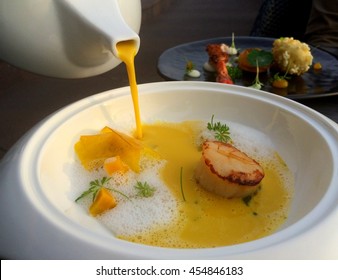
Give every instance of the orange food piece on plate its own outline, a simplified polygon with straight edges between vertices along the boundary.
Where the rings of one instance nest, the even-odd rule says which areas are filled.
[[[91,135],[85,135],[81,136],[79,141],[75,145],[75,151],[80,160],[82,165],[89,171],[103,166],[104,162],[107,158],[119,156],[123,162],[129,166],[133,171],[138,172],[140,171],[140,167],[139,163],[141,154],[142,146],[140,141],[125,134],[114,130],[105,126],[99,134]]]
[[[104,169],[109,176],[111,176],[113,173],[118,172],[124,173],[128,171],[129,169],[128,165],[123,162],[120,157],[121,156],[117,156],[108,158],[104,161],[104,166],[103,164]]]
[[[238,67],[243,70],[246,71],[256,73],[257,71],[257,66],[255,65],[251,65],[248,59],[248,56],[255,48],[248,48],[250,49],[245,49],[245,50],[241,52],[238,58]],[[259,72],[266,72],[270,66],[271,65],[266,65],[268,66],[260,66],[258,69]],[[256,50],[260,50],[261,49],[257,49],[256,47]]]
[[[98,192],[93,203],[92,204],[89,209],[89,211],[92,216],[96,216],[110,209],[114,208],[117,204],[117,203],[113,195],[105,188],[101,188]]]

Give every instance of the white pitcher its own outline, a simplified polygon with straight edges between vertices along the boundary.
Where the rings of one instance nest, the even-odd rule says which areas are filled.
[[[121,62],[117,57],[116,44],[121,41],[133,40],[138,50],[140,42],[138,34],[141,23],[141,0],[0,0],[0,59],[26,70],[49,76],[63,78],[79,78],[97,75],[110,70],[115,67]]]

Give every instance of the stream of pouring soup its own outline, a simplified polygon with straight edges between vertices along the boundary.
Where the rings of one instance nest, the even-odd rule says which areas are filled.
[[[137,51],[134,41],[129,40],[127,41],[122,41],[118,43],[116,47],[118,51],[119,58],[125,63],[127,70],[132,98],[134,107],[135,120],[136,124],[136,137],[141,140],[142,136],[142,128],[141,123],[139,103],[138,96],[138,91],[136,77],[134,61],[135,56]]]
[[[160,178],[170,190],[171,195],[177,200],[177,209],[172,209],[176,214],[170,223],[163,226],[155,226],[135,234],[116,234],[119,238],[134,242],[163,247],[192,248],[212,247],[230,245],[254,240],[273,233],[285,220],[292,194],[292,187],[289,178],[289,172],[286,166],[275,152],[267,157],[258,159],[264,168],[266,175],[261,184],[262,188],[252,199],[248,205],[241,199],[227,199],[208,192],[198,186],[194,178],[194,169],[201,156],[201,152],[196,142],[200,129],[200,122],[185,122],[178,124],[168,124],[164,123],[141,125],[140,113],[134,63],[134,57],[136,53],[135,44],[131,41],[124,41],[117,45],[120,58],[125,62],[127,68],[134,108],[136,124],[136,136],[147,146],[159,153],[166,161],[165,166],[161,169]],[[106,221],[107,228],[114,228],[115,220]]]

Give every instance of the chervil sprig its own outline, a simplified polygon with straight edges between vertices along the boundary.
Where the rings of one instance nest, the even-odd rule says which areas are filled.
[[[183,167],[181,167],[180,172],[180,188],[183,200],[184,201],[186,201],[183,188]]]
[[[110,179],[111,178],[104,177],[100,180],[97,179],[92,181],[88,184],[90,185],[89,189],[83,192],[75,201],[76,202],[81,199],[87,196],[88,195],[92,194],[92,200],[94,201],[95,198],[97,193],[100,189],[100,188],[105,187],[105,185]]]
[[[143,183],[139,181],[137,181],[136,185],[134,187],[138,192],[138,196],[145,197],[149,197],[153,196],[154,193],[156,189],[152,187],[146,182]]]
[[[118,193],[128,199],[129,199],[129,197],[121,192],[115,189],[106,187],[106,185],[109,181],[112,178],[103,177],[101,180],[97,179],[90,182],[89,185],[90,185],[89,189],[83,192],[75,201],[76,202],[85,197],[92,194],[92,200],[94,201],[96,196],[98,192],[101,188],[105,188],[107,189],[115,192]]]
[[[215,134],[215,139],[217,139],[219,141],[226,143],[230,141],[231,141],[230,133],[230,129],[226,124],[222,124],[219,122],[214,123],[214,116],[213,114],[210,122],[208,122],[207,126],[208,130],[213,131]]]

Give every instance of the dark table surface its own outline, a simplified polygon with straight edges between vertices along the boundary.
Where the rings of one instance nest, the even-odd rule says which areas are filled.
[[[140,34],[141,42],[140,50],[136,58],[136,69],[138,83],[145,83],[163,81],[157,70],[157,61],[162,52],[169,48],[184,43],[212,38],[231,36],[232,32],[239,36],[248,36],[262,0],[215,0],[211,1],[199,0],[143,0],[143,16]],[[46,116],[67,105],[78,100],[103,91],[129,85],[124,65],[120,65],[111,71],[95,77],[80,79],[59,79],[46,77],[21,70],[8,64],[0,60],[0,159],[17,140],[27,131]],[[325,115],[338,123],[338,95],[320,98],[310,99],[297,101]]]

